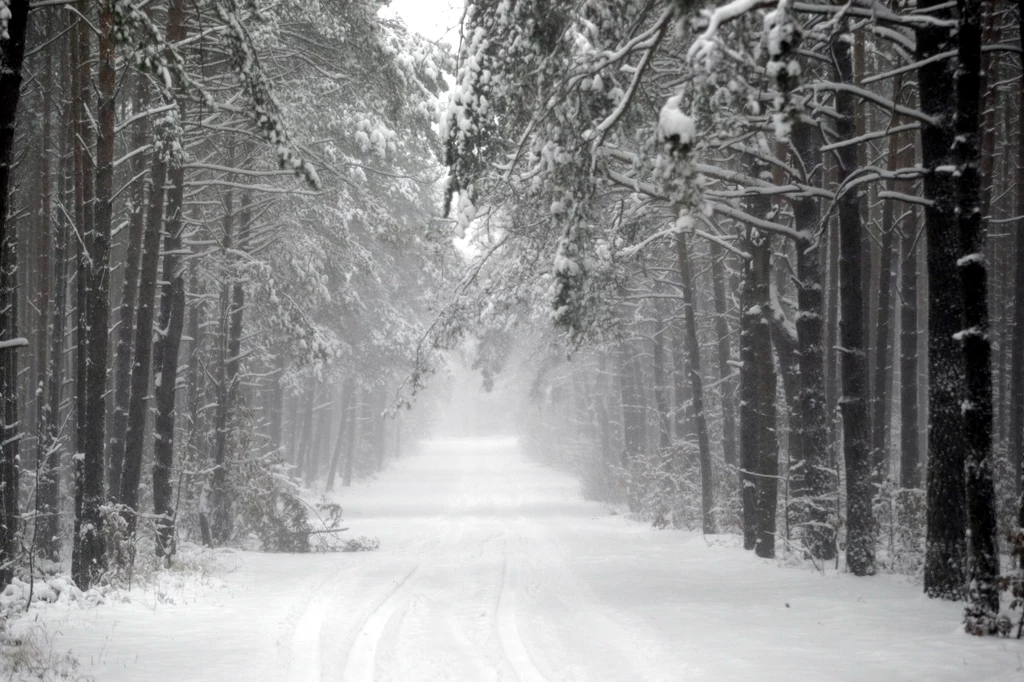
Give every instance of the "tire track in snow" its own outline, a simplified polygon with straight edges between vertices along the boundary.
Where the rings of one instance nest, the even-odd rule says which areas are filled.
[[[295,624],[290,646],[291,656],[287,678],[289,682],[319,682],[322,678],[322,666],[321,647],[324,624],[331,608],[335,606],[331,597],[335,592],[327,587],[336,586],[351,574],[384,562],[387,558],[374,556],[368,562],[354,563],[340,567],[314,587],[304,601],[303,609]],[[417,554],[423,554],[437,545],[438,539],[413,548]],[[409,577],[410,573],[399,582],[399,586]]]
[[[520,635],[515,613],[518,590],[518,558],[510,558],[510,552],[506,546],[505,562],[501,588],[497,604],[496,618],[499,640],[509,663],[520,682],[546,682],[546,679],[534,663]]]
[[[322,624],[328,610],[329,604],[327,600],[315,600],[305,611],[297,623],[292,641],[292,662],[289,673],[289,682],[319,682],[321,678],[321,661],[320,657]]]
[[[419,563],[413,569],[404,575],[382,602],[364,621],[351,646],[346,661],[342,680],[346,682],[372,682],[375,678],[376,658],[378,646],[391,619],[408,598],[411,591],[412,579],[419,569]]]

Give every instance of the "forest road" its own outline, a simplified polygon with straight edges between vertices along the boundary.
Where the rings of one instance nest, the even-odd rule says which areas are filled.
[[[512,439],[423,442],[420,453],[403,461],[370,486],[339,493],[352,532],[371,532],[382,540],[379,552],[353,557],[353,564],[322,585],[296,624],[288,679],[292,682],[338,680],[349,682],[439,680],[546,682],[552,680],[636,680],[679,679],[667,673],[664,663],[672,658],[669,639],[640,624],[632,624],[626,633],[613,605],[605,603],[572,568],[574,544],[562,542],[562,533],[579,534],[579,523],[607,513],[603,508],[580,500],[576,481],[524,460]]]

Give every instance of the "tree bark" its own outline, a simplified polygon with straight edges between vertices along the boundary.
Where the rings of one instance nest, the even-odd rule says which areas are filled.
[[[349,407],[350,419],[346,442],[346,457],[342,483],[343,487],[350,487],[353,479],[354,462],[356,455],[356,445],[358,441],[357,434],[360,430],[359,425],[362,404],[361,402],[362,392],[357,383],[352,396]]]
[[[902,244],[901,281],[901,379],[900,383],[901,397],[901,441],[900,486],[904,489],[918,489],[921,485],[918,400],[918,332],[917,287],[918,270],[917,265],[916,236],[912,225],[905,228]]]
[[[46,404],[40,422],[40,454],[42,461],[38,487],[36,508],[39,547],[42,554],[53,562],[59,560],[61,544],[59,529],[60,473],[61,442],[60,415],[64,370],[64,340],[67,309],[68,241],[71,225],[62,217],[50,223],[54,233],[54,287]],[[58,178],[57,199],[67,204],[68,188],[72,179],[72,126],[64,124],[62,128],[61,161]],[[63,92],[70,94],[70,73],[68,68],[63,68]],[[62,111],[65,122],[73,120],[72,102],[68,101]]]
[[[1016,190],[1016,215],[1021,217],[1017,220],[1015,247],[1014,319],[1011,364],[1010,391],[1010,405],[1008,451],[1015,475],[1015,486],[1018,503],[1018,525],[1024,528],[1024,117],[1018,115],[1018,134]],[[1024,14],[1020,14],[1020,45],[1022,49],[1022,67],[1019,91],[1019,111],[1024,111]],[[1019,5],[1024,11],[1024,0],[1019,0]]]
[[[351,414],[350,410],[354,387],[352,378],[345,378],[341,390],[338,433],[326,483],[326,491],[332,491],[338,467],[344,448],[345,439]]]
[[[623,450],[620,465],[629,470],[633,464],[646,450],[646,426],[645,415],[646,409],[636,373],[636,365],[640,361],[633,352],[632,345],[627,341],[622,341],[619,346],[618,351],[621,376],[621,395],[623,418]],[[638,501],[633,500],[632,504],[637,507],[634,511],[639,511]]]
[[[956,212],[957,184],[953,175],[937,169],[953,165],[955,99],[950,97],[949,87],[956,81],[953,61],[943,60],[926,64],[918,70],[921,111],[938,120],[936,124],[923,124],[921,131],[924,176],[924,196],[933,203],[925,207],[929,308],[928,356],[929,368],[929,425],[927,481],[927,531],[923,589],[929,596],[957,600],[963,597],[965,585],[966,530],[963,421],[961,415],[964,380],[962,351],[954,337],[962,325],[962,292],[956,266],[959,245]],[[921,26],[916,29],[916,59],[925,60],[955,47],[950,30],[944,27]],[[952,20],[951,8],[939,7],[941,0],[922,0],[918,7],[941,20]]]
[[[860,192],[855,188],[843,192],[838,202],[839,230],[839,272],[841,305],[840,336],[842,374],[840,407],[842,415],[847,501],[847,568],[858,577],[875,573],[875,544],[872,502],[871,463],[868,448],[869,427],[866,401],[867,365],[864,317],[863,256]],[[840,90],[835,96],[838,115],[835,125],[838,140],[852,139],[856,132],[854,94]],[[830,46],[838,83],[853,83],[853,68],[849,43],[838,37]],[[858,167],[856,146],[848,145],[838,151],[838,181],[841,187]]]
[[[745,549],[752,549],[761,557],[774,557],[775,509],[777,501],[778,451],[775,398],[777,387],[770,332],[770,272],[771,240],[769,234],[747,227],[742,246],[753,257],[744,264],[740,296],[740,460]],[[758,212],[767,207],[758,206]]]
[[[171,186],[168,193],[164,255],[162,270],[165,281],[161,297],[161,309],[158,334],[154,353],[158,361],[154,373],[155,418],[154,423],[153,499],[157,530],[155,552],[158,557],[167,557],[168,563],[175,552],[172,483],[174,444],[176,413],[175,407],[179,354],[185,315],[185,275],[181,256],[184,227],[183,215],[184,167],[176,163],[168,173]],[[180,12],[182,1],[178,0],[172,8],[172,12]],[[184,39],[184,28],[180,36],[168,36],[176,40]],[[213,531],[217,530],[217,518],[215,509]],[[173,25],[181,25],[180,19],[169,21]]]
[[[880,264],[877,297],[877,334],[874,349],[874,374],[870,405],[871,409],[871,440],[872,463],[875,483],[881,485],[890,475],[890,460],[887,444],[889,433],[888,409],[890,402],[891,373],[889,335],[891,321],[892,275],[895,229],[894,200],[887,198],[884,202],[881,231]],[[891,171],[898,168],[899,136],[891,133],[888,143],[887,169]],[[897,76],[893,82],[893,101],[899,101],[902,79]],[[888,180],[887,189],[895,190],[896,180]]]
[[[705,534],[716,533],[716,526],[713,512],[714,506],[713,481],[710,446],[704,402],[699,340],[697,335],[693,280],[690,268],[688,247],[685,234],[679,232],[676,236],[677,260],[680,276],[684,313],[685,336],[689,363],[689,373],[691,393],[694,407],[693,411],[698,440],[698,452],[701,476],[702,512],[702,529]]]
[[[798,311],[796,323],[799,365],[799,389],[797,403],[800,430],[795,436],[800,442],[800,458],[790,462],[791,492],[797,525],[806,550],[814,557],[822,561],[834,559],[836,550],[835,535],[828,522],[835,481],[829,466],[829,419],[826,396],[824,333],[822,313],[823,309],[824,274],[821,262],[821,251],[812,235],[823,234],[818,227],[820,212],[818,202],[812,198],[801,198],[794,202],[794,224],[798,233],[806,236],[795,243],[797,266],[796,278]],[[805,181],[813,187],[821,183],[821,156],[809,125],[798,123],[794,128],[793,139],[795,148],[804,168],[811,169]]]
[[[109,232],[100,236],[95,229],[93,143],[95,138],[89,111],[91,107],[91,28],[84,20],[78,23],[78,72],[80,175],[83,222],[79,223],[80,241],[78,280],[78,392],[77,455],[75,459],[76,509],[75,535],[72,558],[72,577],[80,588],[87,589],[104,568],[105,556],[102,530],[103,520],[100,508],[104,501],[103,441],[105,417],[104,391],[107,350],[108,303],[93,288],[106,286],[109,267]],[[101,159],[97,147],[97,161]]]
[[[115,502],[120,496],[120,482],[124,459],[126,435],[131,395],[132,343],[139,285],[140,260],[145,223],[145,180],[139,177],[133,190],[131,212],[128,227],[128,242],[125,254],[123,288],[120,308],[116,350],[114,402],[109,439],[109,452],[107,472],[107,485],[108,497]],[[133,149],[141,148],[146,142],[149,135],[148,117],[136,122],[132,143]],[[136,77],[135,108],[140,111],[145,105],[146,79],[140,74]],[[137,177],[144,167],[145,155],[139,154],[132,158],[132,177]]]
[[[4,93],[0,100],[0,341],[12,341],[17,335],[16,283],[17,279],[16,244],[16,228],[10,218],[10,195],[16,122],[20,93],[29,8],[29,0],[9,0],[7,7],[9,13],[6,38],[0,40],[0,92]],[[0,351],[0,396],[2,400],[3,423],[0,431],[3,441],[0,454],[0,586],[9,583],[13,573],[13,562],[17,551],[18,477],[17,458],[18,454],[17,349],[13,347]]]
[[[133,362],[131,375],[129,409],[125,439],[125,452],[120,480],[118,502],[126,508],[126,520],[133,529],[138,508],[138,492],[141,479],[144,440],[154,340],[155,299],[157,288],[160,257],[160,240],[163,227],[165,190],[167,163],[161,154],[154,154],[151,173],[138,296],[138,308],[135,321]]]
[[[213,483],[213,518],[212,529],[215,542],[222,543],[227,541],[232,534],[231,501],[227,486],[228,458],[226,449],[228,432],[238,397],[238,384],[244,304],[244,289],[240,274],[237,270],[237,257],[230,255],[229,260],[232,264],[230,279],[225,285],[225,292],[228,302],[226,337],[215,427],[216,432]],[[242,197],[239,215],[239,234],[233,249],[243,253],[247,245],[250,227],[249,196],[247,192]],[[232,196],[229,191],[226,199],[225,230],[225,244],[230,250],[233,215]]]
[[[993,474],[992,430],[993,426],[990,328],[988,314],[988,275],[984,256],[985,236],[979,167],[979,138],[981,99],[978,85],[982,74],[982,3],[978,0],[959,0],[956,138],[955,146],[959,175],[957,212],[960,237],[960,257],[957,262],[963,295],[963,326],[959,336],[963,346],[965,390],[962,412],[966,448],[965,489],[968,522],[970,603],[967,609],[967,630],[975,634],[994,634],[997,630],[996,618],[999,612],[999,555]]]
[[[732,466],[737,465],[736,440],[736,423],[734,397],[734,382],[731,377],[733,373],[730,336],[725,278],[723,271],[724,248],[712,244],[711,263],[711,271],[715,311],[715,331],[717,339],[717,354],[723,426],[722,442],[725,465]]]

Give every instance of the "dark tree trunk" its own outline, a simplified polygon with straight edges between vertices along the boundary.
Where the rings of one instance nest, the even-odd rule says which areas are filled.
[[[627,469],[646,451],[646,408],[637,376],[636,366],[641,361],[633,351],[632,344],[624,341],[619,346],[618,350],[621,381],[621,395],[624,430],[624,438],[621,465]],[[639,502],[633,501],[634,507]]]
[[[48,375],[47,400],[40,423],[40,455],[43,459],[37,492],[38,540],[41,554],[52,561],[59,560],[61,547],[59,530],[60,468],[61,447],[60,436],[60,414],[64,369],[64,341],[67,307],[68,251],[67,246],[71,226],[65,217],[50,223],[54,231],[54,287]],[[62,125],[61,162],[58,178],[57,199],[65,202],[72,178],[71,151],[73,145],[71,125]],[[70,93],[69,69],[63,68],[64,93]],[[64,122],[74,119],[69,103],[64,108]]]
[[[307,456],[304,479],[306,486],[311,486],[319,472],[321,453],[324,441],[330,438],[328,423],[329,419],[325,413],[331,405],[320,408],[318,399],[314,407],[315,430]],[[317,396],[319,399],[321,391],[317,391]]]
[[[137,314],[135,319],[133,364],[131,375],[129,409],[125,439],[125,448],[118,500],[126,509],[126,520],[134,529],[141,475],[146,421],[154,339],[155,302],[160,258],[160,238],[163,227],[165,188],[167,173],[167,162],[158,154],[153,156],[140,276]]]
[[[36,352],[34,367],[33,387],[35,391],[36,413],[35,432],[37,436],[36,470],[41,479],[44,472],[46,455],[43,449],[46,440],[46,382],[44,376],[48,366],[50,315],[50,306],[53,295],[53,242],[51,158],[53,154],[52,133],[52,118],[54,82],[53,67],[53,49],[47,51],[42,80],[43,99],[41,152],[39,160],[39,202],[36,227],[35,264],[37,273],[38,291],[36,301],[38,315],[35,334]],[[44,39],[48,41],[54,38],[55,29],[51,24],[44,32]]]
[[[17,333],[16,283],[17,279],[16,244],[16,228],[10,219],[10,195],[16,119],[23,76],[22,72],[29,7],[29,0],[10,0],[7,7],[10,14],[7,25],[7,37],[0,40],[0,111],[0,342],[13,343]],[[18,481],[17,457],[18,453],[17,352],[15,345],[0,350],[0,396],[3,404],[2,445],[0,449],[0,576],[0,586],[8,585],[13,574],[13,561],[17,551]]]
[[[1015,470],[1015,481],[1018,504],[1018,525],[1024,528],[1024,117],[1018,115],[1017,183],[1016,196],[1016,215],[1022,217],[1017,221],[1015,252],[1014,319],[1011,366],[1010,391],[1009,444],[1008,451]],[[1022,75],[1019,90],[1019,111],[1024,111],[1024,13],[1020,13],[1020,45],[1022,49]],[[1019,0],[1018,5],[1024,12],[1024,0]]]
[[[128,230],[128,242],[125,254],[123,288],[117,334],[114,401],[109,440],[109,453],[107,473],[107,495],[113,502],[120,498],[120,482],[124,459],[126,434],[131,393],[132,345],[139,282],[140,260],[145,222],[145,181],[139,177],[134,186]],[[132,143],[134,149],[142,148],[150,134],[144,118],[136,123]],[[135,109],[140,110],[145,106],[145,78],[140,75],[136,77]],[[132,158],[132,177],[138,176],[144,167],[145,155],[139,154]]]
[[[204,324],[206,305],[198,274],[197,259],[192,259],[190,266],[190,278],[187,290],[193,298],[186,334],[190,340],[187,361],[186,385],[188,390],[189,440],[194,447],[196,460],[201,462],[206,461],[207,449],[206,421],[201,400],[205,387],[205,381],[201,378],[200,367],[205,337],[205,328]]]
[[[374,436],[373,441],[376,452],[377,470],[379,472],[383,470],[385,461],[385,423],[384,413],[387,407],[387,386],[381,385],[374,391],[375,401],[371,415]]]
[[[877,301],[877,334],[874,349],[873,388],[871,396],[871,457],[875,483],[880,484],[890,477],[890,458],[887,444],[889,433],[888,409],[891,403],[890,398],[891,372],[889,339],[892,296],[892,277],[895,225],[893,200],[885,199],[883,209]],[[887,166],[890,171],[898,168],[899,135],[889,135]],[[898,76],[893,83],[893,101],[898,101],[901,83]],[[886,187],[891,190],[895,189],[895,181],[891,179]]]
[[[817,201],[811,198],[803,198],[794,202],[794,224],[799,234],[808,236],[796,242],[798,311],[796,322],[799,364],[799,387],[797,403],[800,425],[799,433],[790,435],[800,441],[800,457],[790,461],[791,495],[796,521],[806,550],[818,560],[829,560],[835,557],[835,535],[828,522],[835,482],[829,467],[829,418],[826,401],[822,311],[823,305],[824,274],[820,260],[821,252],[811,235],[817,234],[820,213]],[[794,130],[794,144],[804,168],[813,169],[805,181],[812,186],[820,185],[820,157],[811,127],[798,123]]]
[[[970,603],[967,610],[967,630],[976,634],[995,634],[999,605],[999,554],[993,477],[991,340],[989,336],[987,267],[984,259],[985,229],[983,224],[979,162],[980,91],[982,34],[981,22],[982,4],[981,0],[958,0],[959,10],[956,137],[955,148],[959,172],[958,215],[960,238],[960,258],[957,262],[963,295],[963,326],[959,336],[962,342],[966,388],[962,409],[966,449],[965,488],[968,522]]]
[[[902,283],[901,332],[901,445],[900,486],[905,489],[918,489],[921,485],[918,400],[918,338],[917,283],[918,273],[915,229],[911,225],[906,227],[902,243],[901,279]]]
[[[603,352],[598,356],[598,363],[594,385],[595,402],[594,400],[595,415],[598,421],[600,450],[603,476],[602,483],[607,484],[607,478],[614,463],[611,439],[610,412],[608,405],[610,386],[610,379],[607,368],[607,354]],[[396,419],[396,437],[397,435],[397,417]]]
[[[238,387],[244,302],[244,289],[235,257],[230,257],[232,264],[230,283],[225,283],[225,293],[228,300],[227,323],[222,372],[215,426],[216,440],[213,481],[213,519],[212,528],[214,541],[218,543],[226,542],[232,534],[231,501],[227,486],[228,460],[226,448],[228,432],[234,413],[239,391]],[[250,227],[249,194],[244,193],[239,218],[240,226],[235,250],[242,252],[246,249]],[[225,232],[225,248],[231,248],[232,217],[232,200],[230,192],[226,199]]]
[[[106,396],[109,346],[110,306],[109,296],[111,236],[113,220],[114,164],[116,121],[116,90],[115,48],[113,0],[104,0],[99,7],[97,131],[93,236],[90,244],[91,274],[88,308],[88,430],[88,445],[83,449],[85,470],[86,506],[105,502]]]
[[[711,271],[715,310],[715,331],[717,338],[717,356],[719,371],[719,389],[721,400],[723,423],[722,445],[725,463],[729,466],[737,465],[735,408],[734,401],[734,382],[731,378],[733,370],[731,363],[732,359],[725,278],[723,271],[724,248],[713,244],[711,258]]]
[[[348,410],[350,414],[346,445],[346,455],[342,486],[350,488],[353,478],[354,461],[356,456],[356,445],[361,434],[356,435],[360,430],[360,420],[362,391],[357,383],[351,398]]]
[[[316,380],[311,378],[308,382],[308,387],[305,393],[306,405],[301,411],[299,424],[301,428],[298,435],[299,439],[296,455],[296,476],[302,478],[308,470],[308,455],[313,427],[313,415],[318,387]]]
[[[346,378],[343,383],[340,396],[339,423],[337,436],[326,483],[326,492],[333,490],[334,482],[343,451],[348,427],[348,423],[351,418],[351,406],[354,387],[352,378]]]
[[[855,188],[845,192],[838,201],[839,231],[839,269],[841,306],[839,339],[842,373],[840,406],[843,424],[843,446],[846,474],[847,512],[847,567],[856,576],[872,575],[875,571],[875,544],[872,502],[871,463],[868,447],[869,427],[866,399],[867,367],[862,270],[867,264],[862,262],[863,240],[860,209],[861,199],[859,191]],[[852,139],[856,132],[854,94],[840,90],[836,95],[836,107],[839,117],[835,124],[838,139]],[[853,69],[849,42],[838,38],[830,44],[838,82],[853,83]],[[848,145],[838,151],[838,182],[842,186],[858,166],[856,147]]]
[[[670,467],[671,459],[671,419],[668,396],[669,387],[667,383],[667,374],[665,365],[666,335],[666,322],[662,313],[663,306],[655,299],[653,307],[655,315],[653,320],[652,351],[653,391],[658,420],[659,444],[659,455]]]
[[[773,361],[770,325],[770,274],[771,240],[768,235],[754,228],[746,228],[743,248],[753,257],[745,264],[740,292],[741,321],[740,338],[740,457],[745,549],[754,549],[759,557],[774,557],[775,525],[778,483],[778,445],[776,427],[776,402],[777,380]],[[758,205],[755,211],[761,214],[768,207]]]
[[[284,390],[283,379],[285,367],[285,360],[283,354],[279,359],[279,366],[271,378],[272,402],[272,412],[270,422],[270,437],[272,442],[272,446],[275,452],[280,452],[283,444],[282,437],[282,424],[284,404]]]
[[[919,90],[922,111],[938,120],[936,124],[923,124],[921,134],[923,167],[928,171],[924,179],[924,196],[933,203],[925,207],[929,304],[928,358],[929,366],[929,424],[927,482],[927,533],[923,588],[930,596],[956,600],[963,597],[965,584],[966,529],[963,420],[961,414],[964,380],[962,351],[954,337],[962,326],[962,292],[956,266],[959,244],[956,213],[957,182],[953,174],[937,169],[953,164],[955,98],[950,97],[950,86],[954,82],[955,67],[951,59],[928,63],[919,69]],[[916,28],[916,59],[925,60],[955,47],[949,28],[928,25]],[[950,8],[937,8],[941,0],[922,0],[918,8],[948,22],[954,16]]]
[[[839,233],[837,225],[831,221],[825,226],[829,233],[828,260],[828,297],[826,313],[826,323],[827,341],[825,360],[825,398],[829,429],[829,465],[835,467],[838,460],[838,386],[840,379],[840,357],[837,350],[838,343],[839,295]]]
[[[710,446],[703,396],[703,378],[701,369],[700,346],[697,334],[694,288],[693,279],[690,269],[689,256],[686,237],[682,232],[676,235],[677,256],[684,310],[685,336],[689,361],[689,373],[691,393],[694,407],[693,412],[698,441],[698,448],[701,477],[702,509],[702,531],[707,534],[717,532],[713,511],[714,507],[713,482]]]
[[[690,441],[695,432],[695,427],[692,417],[692,402],[690,394],[688,361],[686,356],[685,331],[682,324],[677,323],[672,326],[672,371],[674,394],[673,424],[675,431],[676,440],[681,444]]]
[[[91,26],[80,20],[78,27],[78,57],[79,139],[81,150],[81,173],[78,178],[82,186],[83,220],[78,226],[81,234],[78,276],[78,392],[77,455],[75,463],[76,505],[75,534],[72,558],[72,577],[81,589],[87,589],[104,568],[103,520],[100,508],[104,501],[103,442],[105,415],[104,397],[109,305],[105,297],[101,300],[94,287],[106,285],[109,268],[109,233],[99,236],[94,228],[94,168],[92,152],[95,137],[91,121]]]

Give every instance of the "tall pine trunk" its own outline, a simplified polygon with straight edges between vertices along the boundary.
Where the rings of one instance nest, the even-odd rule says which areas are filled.
[[[97,236],[93,154],[95,138],[91,112],[91,27],[85,20],[78,23],[78,73],[80,172],[77,179],[82,187],[81,197],[83,220],[79,225],[78,308],[78,326],[77,378],[78,382],[77,435],[75,466],[75,533],[72,557],[72,577],[83,590],[103,571],[105,558],[101,507],[104,501],[103,463],[105,410],[104,398],[109,304],[104,295],[103,301],[93,287],[106,285],[109,268],[109,232]],[[96,161],[106,161],[106,150],[101,154],[97,144]],[[105,22],[101,30],[101,43],[107,27]],[[107,120],[101,115],[100,125]],[[104,82],[100,92],[106,93]]]
[[[742,246],[752,257],[745,263],[740,291],[740,362],[740,477],[745,549],[752,549],[761,557],[774,557],[775,525],[775,509],[777,501],[778,449],[776,426],[776,397],[777,382],[773,359],[770,326],[770,273],[771,241],[767,233],[747,227]]]
[[[228,432],[238,397],[238,381],[244,301],[244,292],[236,256],[229,256],[231,264],[229,281],[225,283],[225,296],[227,304],[225,334],[222,363],[221,382],[218,393],[218,403],[215,421],[216,444],[214,453],[213,498],[213,534],[215,542],[225,543],[232,533],[231,502],[227,487],[228,461],[226,448]],[[245,251],[249,228],[248,194],[243,194],[239,216],[239,231],[233,248],[241,253]],[[229,190],[226,200],[226,212],[224,221],[226,250],[232,249],[233,209],[232,197]]]
[[[918,337],[917,280],[918,276],[916,238],[914,230],[905,226],[901,254],[901,322],[900,343],[901,365],[900,369],[901,439],[900,486],[904,489],[920,489],[921,479],[918,405],[919,401],[918,382]]]
[[[980,0],[959,0],[960,16],[958,44],[956,144],[959,179],[957,208],[960,237],[960,258],[957,262],[963,294],[963,327],[959,337],[963,344],[965,391],[962,410],[966,449],[965,488],[969,534],[969,604],[966,617],[968,631],[977,634],[994,634],[997,630],[996,618],[999,612],[999,555],[993,474],[992,428],[993,424],[990,326],[988,316],[988,279],[984,253],[985,241],[979,168],[979,135],[981,95],[978,84],[982,74],[982,31],[981,24],[982,4]]]
[[[702,531],[707,534],[716,532],[716,526],[713,514],[714,502],[710,444],[705,413],[699,339],[697,335],[693,278],[691,273],[686,235],[680,232],[676,236],[677,260],[680,276],[684,310],[685,337],[689,362],[689,375],[695,425],[697,432],[701,482],[702,518]]]
[[[128,242],[125,254],[123,287],[118,324],[114,378],[114,404],[111,422],[107,474],[108,497],[115,501],[119,498],[131,393],[132,344],[139,283],[140,260],[146,215],[145,206],[145,178],[138,178],[133,189],[131,213],[128,225]],[[148,117],[136,122],[132,142],[133,149],[140,149],[146,142],[149,135]],[[135,108],[139,112],[145,105],[145,78],[140,75],[136,77]],[[145,155],[138,154],[132,158],[132,177],[138,176],[143,169]]]
[[[10,217],[10,195],[16,119],[23,77],[22,73],[29,8],[29,0],[11,0],[6,4],[9,12],[6,37],[0,39],[0,111],[0,341],[5,347],[0,350],[0,399],[2,403],[2,423],[0,453],[0,576],[0,585],[7,585],[13,574],[13,560],[17,551],[18,482],[17,458],[18,454],[17,351],[17,308],[15,303],[17,275],[16,250],[16,231]]]
[[[352,482],[354,469],[354,462],[356,455],[356,446],[360,432],[360,414],[362,410],[362,391],[357,382],[348,407],[349,415],[349,424],[346,441],[346,457],[342,483],[343,487],[350,487]]]
[[[868,447],[869,425],[866,401],[867,363],[864,317],[865,311],[863,277],[863,243],[860,192],[856,188],[845,190],[838,201],[839,231],[839,281],[841,301],[839,339],[841,362],[841,398],[839,402],[843,425],[843,448],[846,475],[847,511],[847,568],[858,577],[875,573],[875,543],[872,501],[871,463]],[[839,91],[836,95],[836,107],[839,117],[835,122],[837,137],[841,140],[850,140],[856,135],[855,98],[851,92]],[[853,67],[849,43],[840,37],[832,41],[831,49],[837,81],[844,83],[853,83]],[[838,181],[841,187],[858,167],[856,146],[846,145],[838,151]]]
[[[800,416],[800,433],[790,435],[800,439],[801,460],[790,463],[791,491],[796,519],[805,548],[817,559],[829,560],[835,557],[835,535],[828,522],[834,479],[829,468],[829,422],[825,386],[825,361],[823,316],[824,273],[821,262],[821,250],[813,236],[821,233],[818,227],[820,212],[817,200],[807,197],[793,202],[794,222],[797,232],[806,236],[796,242],[798,313],[796,319],[800,385],[797,403]],[[794,128],[793,142],[804,168],[812,169],[805,181],[813,187],[821,183],[821,159],[811,127],[799,122]]]
[[[732,466],[737,465],[736,424],[734,397],[734,382],[731,377],[733,370],[731,364],[732,358],[725,277],[723,272],[725,252],[721,246],[712,245],[711,262],[711,271],[715,311],[715,331],[717,339],[716,345],[719,376],[718,380],[723,422],[722,429],[722,442],[725,465]]]
[[[53,561],[59,560],[61,547],[59,527],[60,475],[61,441],[60,416],[64,370],[64,340],[67,309],[68,259],[68,241],[71,228],[66,218],[62,215],[50,225],[54,231],[53,240],[54,286],[49,362],[47,373],[48,386],[40,424],[40,455],[43,459],[41,463],[36,505],[38,542],[42,555]],[[57,200],[67,205],[68,189],[72,180],[72,125],[62,125],[61,160],[58,177]],[[70,95],[70,70],[64,67],[62,79],[63,91]],[[64,121],[72,120],[71,102],[67,101],[63,109]]]
[[[951,59],[929,62],[919,69],[920,108],[937,122],[922,124],[921,137],[924,169],[924,196],[931,202],[924,208],[926,229],[929,312],[928,354],[929,372],[929,426],[927,480],[927,531],[923,589],[931,596],[954,600],[962,598],[965,586],[966,522],[964,478],[965,448],[961,410],[964,383],[962,351],[954,337],[962,327],[962,292],[956,264],[960,247],[956,216],[957,182],[953,174],[941,169],[954,165],[953,154],[955,101],[948,90],[954,81],[955,67]],[[950,29],[923,24],[916,29],[916,58],[922,61],[954,48]],[[939,19],[951,20],[954,13],[939,0],[922,0],[918,7]]]

